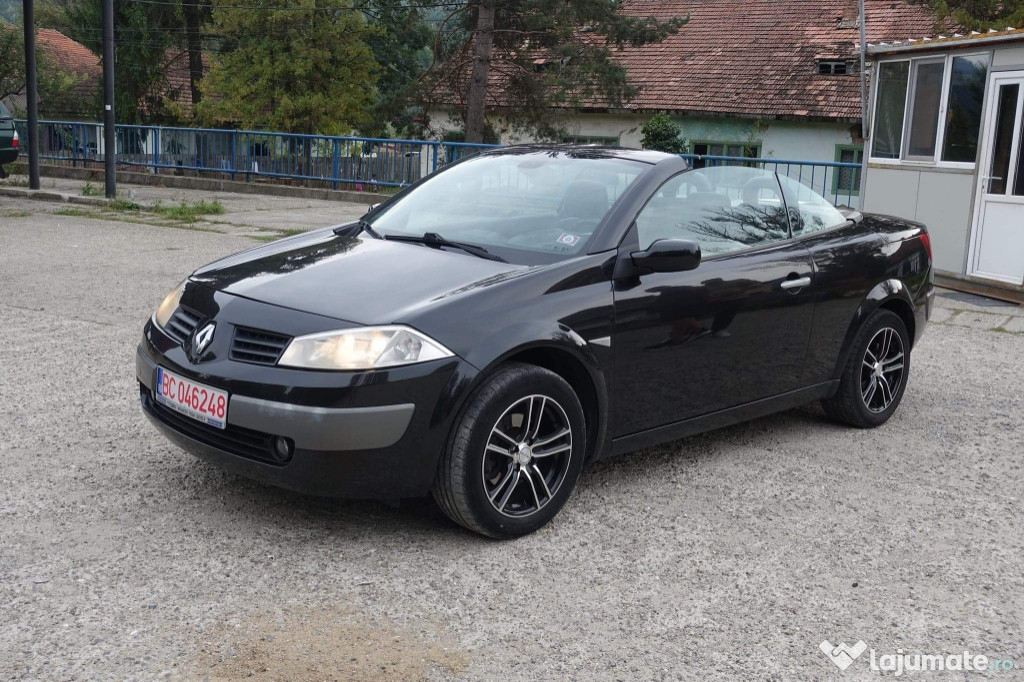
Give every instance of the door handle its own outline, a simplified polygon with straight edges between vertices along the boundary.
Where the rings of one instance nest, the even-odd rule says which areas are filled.
[[[811,284],[811,277],[807,276],[796,279],[786,279],[780,284],[781,288],[787,290],[803,288]]]

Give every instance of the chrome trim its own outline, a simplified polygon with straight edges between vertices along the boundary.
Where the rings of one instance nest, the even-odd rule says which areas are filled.
[[[811,281],[810,276],[797,279],[789,280],[785,280],[780,284],[781,288],[786,290],[795,289],[799,289],[810,285]]]

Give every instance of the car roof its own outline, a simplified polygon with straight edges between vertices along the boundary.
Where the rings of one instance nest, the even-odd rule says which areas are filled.
[[[609,146],[576,144],[548,144],[540,143],[514,145],[489,149],[483,153],[488,156],[517,155],[527,153],[550,152],[558,152],[573,157],[593,159],[597,158],[620,159],[635,161],[650,164],[656,164],[675,155],[659,151]]]

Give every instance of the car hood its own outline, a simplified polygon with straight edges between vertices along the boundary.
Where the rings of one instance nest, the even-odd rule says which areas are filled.
[[[357,324],[384,324],[401,322],[422,308],[442,299],[468,293],[518,276],[531,268],[488,260],[457,252],[449,252],[421,245],[386,241],[366,236],[340,236],[326,229],[283,240],[217,261],[195,272],[191,279],[221,291],[267,303],[330,317]]]

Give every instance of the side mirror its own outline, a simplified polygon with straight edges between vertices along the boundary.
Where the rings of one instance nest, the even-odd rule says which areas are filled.
[[[633,252],[630,255],[633,265],[642,272],[679,272],[693,270],[701,263],[701,251],[699,243],[681,239],[660,239],[652,243],[646,250]]]
[[[854,209],[846,208],[838,208],[839,211],[846,219],[854,224],[860,224],[863,220],[864,216],[861,212]]]

